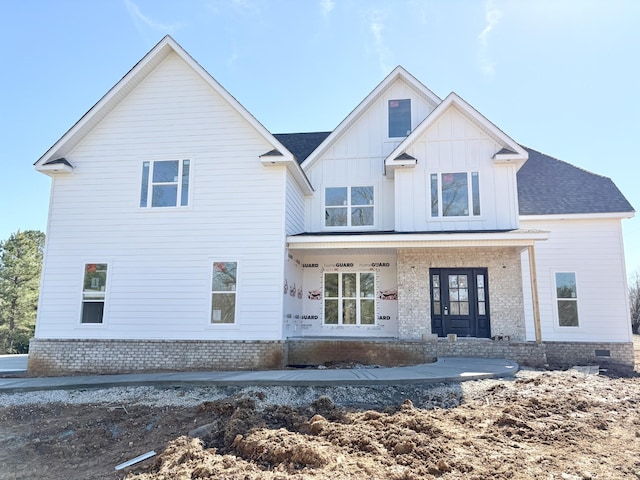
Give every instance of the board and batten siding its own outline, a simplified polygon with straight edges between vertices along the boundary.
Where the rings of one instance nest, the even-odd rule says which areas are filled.
[[[527,229],[537,229],[551,232],[549,239],[536,244],[535,249],[542,336],[542,341],[611,342],[630,342],[632,338],[627,296],[621,223],[620,219],[612,218],[590,219],[572,219],[568,218],[552,220],[521,220],[521,227]],[[560,327],[558,323],[555,286],[555,272],[576,272],[579,327]],[[528,253],[524,251],[522,255],[523,283],[527,340],[535,340],[532,309]]]
[[[516,181],[516,170],[514,165],[496,165],[491,157],[503,147],[465,117],[456,107],[452,105],[406,152],[417,159],[415,168],[397,169],[395,173],[395,214],[397,231],[431,231],[511,229],[518,228],[518,215]],[[458,172],[479,172],[480,205],[481,215],[464,217],[431,217],[431,203],[430,174],[455,173]]]
[[[109,114],[66,158],[75,166],[74,174],[58,176],[53,182],[43,284],[36,334],[37,338],[276,340],[282,337],[282,290],[286,173],[285,167],[263,167],[258,156],[273,148],[250,124],[175,54],[168,57]],[[189,206],[180,208],[139,208],[142,161],[190,159]],[[236,325],[210,325],[212,262],[217,261],[238,261],[237,320]],[[85,263],[109,263],[104,325],[80,325],[82,283]]]
[[[337,230],[334,228],[326,229],[324,225],[324,189],[328,187],[363,186],[374,186],[375,205],[374,209],[375,221],[370,230],[392,230],[394,226],[394,204],[393,181],[384,177],[384,160],[404,138],[388,138],[388,101],[396,99],[411,99],[412,128],[416,127],[435,108],[425,97],[402,79],[397,79],[375,100],[368,107],[316,161],[304,170],[315,190],[314,195],[306,198],[306,231]]]

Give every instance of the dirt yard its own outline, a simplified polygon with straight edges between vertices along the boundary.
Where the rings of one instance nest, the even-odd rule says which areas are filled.
[[[378,387],[290,388],[174,388],[161,390],[148,387],[0,395],[0,478],[5,479],[232,479],[542,479],[640,479],[640,375],[623,378],[602,370],[598,376],[571,371],[521,371],[511,380],[484,380],[451,385]],[[115,466],[152,449],[159,455],[117,472]],[[636,342],[637,362],[640,366],[640,342]]]

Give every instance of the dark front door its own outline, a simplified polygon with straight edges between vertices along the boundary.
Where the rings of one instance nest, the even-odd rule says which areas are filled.
[[[490,337],[487,268],[464,268],[462,269],[430,269],[431,305],[431,314],[432,332],[442,336],[449,334],[456,334],[461,337]]]

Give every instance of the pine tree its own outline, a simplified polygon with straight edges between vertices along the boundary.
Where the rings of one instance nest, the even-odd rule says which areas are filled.
[[[26,353],[28,349],[28,342],[34,333],[45,236],[41,231],[29,230],[12,234],[7,241],[0,242],[0,353]]]

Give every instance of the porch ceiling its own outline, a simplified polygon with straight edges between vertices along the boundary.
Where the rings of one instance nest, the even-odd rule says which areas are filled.
[[[543,241],[549,238],[549,231],[519,229],[517,230],[494,232],[431,232],[427,233],[373,232],[369,234],[357,233],[350,234],[342,232],[338,235],[330,233],[324,234],[303,234],[287,237],[288,250],[300,250],[367,249],[428,248],[458,248],[481,247],[516,247],[525,248],[533,245],[538,241]]]

